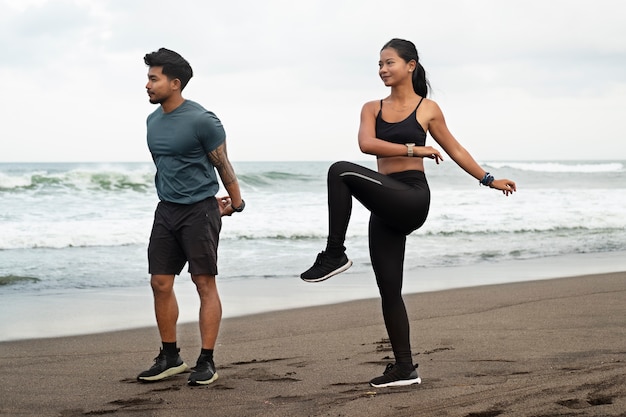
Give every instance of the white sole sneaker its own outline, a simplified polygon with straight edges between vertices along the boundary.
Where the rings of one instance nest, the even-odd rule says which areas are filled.
[[[144,377],[138,377],[138,380],[142,381],[146,381],[150,382],[157,381],[179,374],[184,372],[189,369],[187,365],[183,362],[182,364],[176,367],[169,368],[157,375]]]
[[[309,279],[307,278],[301,278],[303,281],[308,282],[320,282],[328,279],[333,276],[343,272],[350,268],[352,266],[353,262],[349,259],[347,263],[322,277],[318,278]]]
[[[394,387],[407,386],[415,384],[421,384],[421,379],[422,378],[418,377],[414,379],[404,380],[399,380],[381,384],[376,384],[370,383],[370,386],[377,388]]]

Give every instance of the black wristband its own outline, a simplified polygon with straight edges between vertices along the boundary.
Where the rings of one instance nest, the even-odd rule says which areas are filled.
[[[232,209],[233,207],[234,212],[242,212],[244,210],[245,206],[245,202],[242,198],[241,203],[242,204],[238,207],[235,207],[231,205]]]
[[[492,182],[494,181],[494,177],[488,172],[486,172],[486,173],[482,179],[483,180],[479,180],[479,184],[482,185],[487,186],[491,186]]]

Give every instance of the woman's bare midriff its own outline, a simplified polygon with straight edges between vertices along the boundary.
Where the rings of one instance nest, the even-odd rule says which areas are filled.
[[[378,158],[377,161],[378,172],[388,175],[392,173],[413,170],[424,171],[424,167],[423,158],[419,157],[407,157],[403,156],[401,157],[392,157]]]

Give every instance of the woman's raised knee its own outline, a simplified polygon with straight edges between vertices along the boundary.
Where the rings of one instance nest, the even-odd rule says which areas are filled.
[[[345,161],[339,161],[335,162],[329,167],[328,172],[328,177],[338,175],[344,172],[350,168],[347,167],[353,166],[353,164],[349,162]]]

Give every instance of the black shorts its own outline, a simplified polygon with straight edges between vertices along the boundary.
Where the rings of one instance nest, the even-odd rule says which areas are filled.
[[[185,205],[160,201],[156,209],[148,249],[149,273],[155,275],[179,275],[187,261],[189,264],[189,273],[196,275],[217,275],[217,249],[222,222],[217,201],[214,196],[205,200],[189,205]]]

